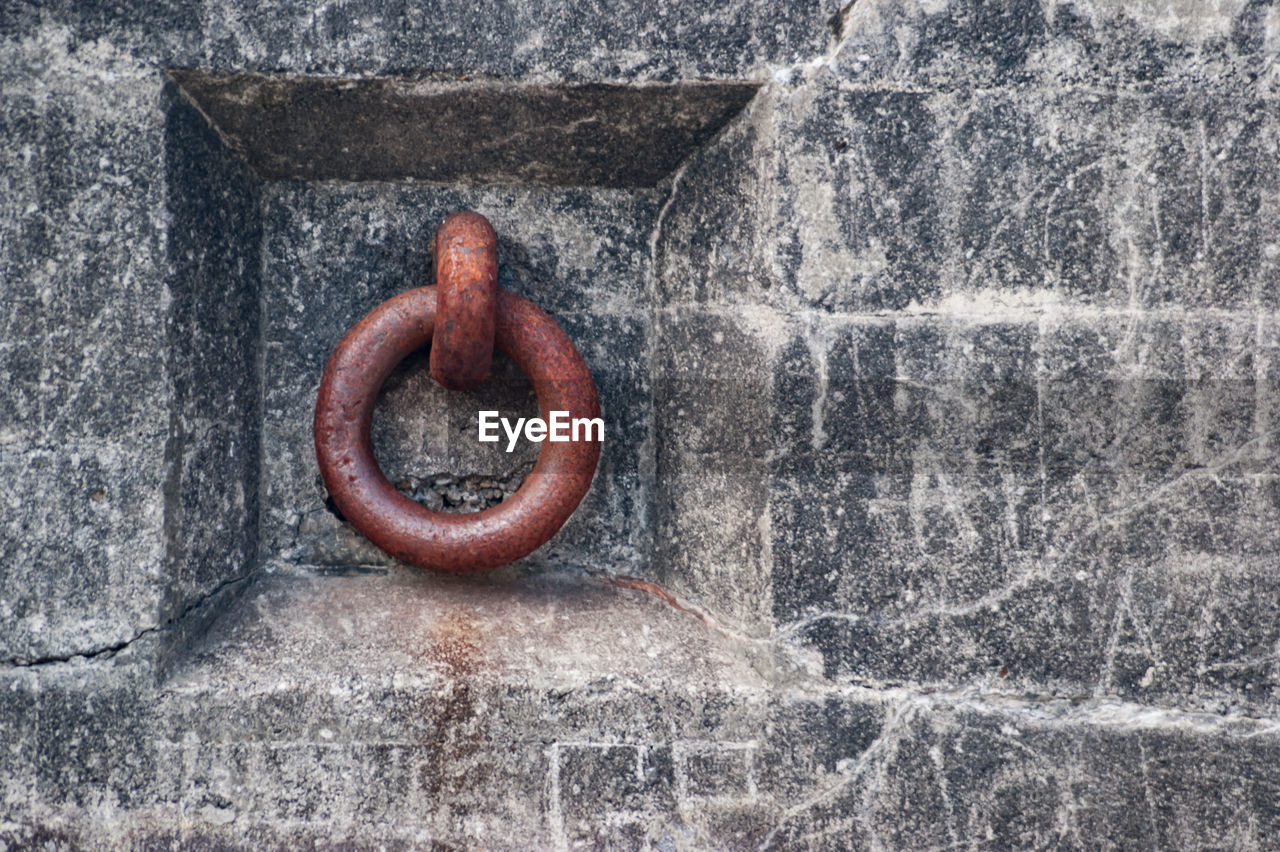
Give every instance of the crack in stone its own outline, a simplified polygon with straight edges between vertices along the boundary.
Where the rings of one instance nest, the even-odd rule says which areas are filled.
[[[827,25],[833,35],[834,40],[838,43],[843,42],[848,21],[851,13],[858,0],[850,0],[832,15],[828,20]]]
[[[649,288],[651,297],[655,296],[658,280],[661,275],[659,256],[660,244],[666,217],[675,203],[680,186],[685,173],[696,157],[696,153],[683,161],[671,175],[669,192],[655,219],[648,240],[649,262]],[[657,304],[657,300],[653,299],[652,304]]]
[[[228,587],[238,583],[247,583],[257,575],[252,572],[223,581],[162,623],[146,627],[131,637],[120,642],[87,650],[30,658],[15,656],[0,660],[0,667],[12,669],[33,668],[81,660],[110,659],[149,635],[170,631],[178,627],[186,618]]]
[[[781,646],[773,639],[752,636],[728,627],[706,609],[680,597],[654,582],[633,576],[618,574],[602,569],[582,565],[580,569],[590,577],[615,587],[639,591],[656,598],[676,610],[691,615],[718,634],[736,644],[758,650],[777,651]],[[793,660],[797,670],[803,670],[804,666]],[[783,646],[782,650],[791,652],[795,649]]]
[[[18,656],[6,658],[0,664],[8,668],[29,668],[69,662],[76,660],[92,660],[100,658],[109,659],[149,634],[159,631],[162,627],[158,625],[146,628],[130,638],[118,643],[93,649],[61,655],[53,655],[31,658]]]

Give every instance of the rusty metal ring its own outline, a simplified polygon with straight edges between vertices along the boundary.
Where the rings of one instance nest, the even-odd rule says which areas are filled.
[[[496,506],[469,515],[431,511],[399,493],[382,473],[375,459],[370,436],[374,406],[381,386],[395,366],[407,355],[432,339],[436,315],[436,287],[423,287],[400,294],[381,304],[348,331],[329,359],[320,385],[315,416],[315,448],[322,476],[335,504],[352,526],[385,552],[409,564],[440,571],[472,572],[485,570],[523,558],[549,540],[570,516],[589,489],[600,454],[600,440],[543,441],[535,467],[515,495]],[[568,411],[571,418],[599,418],[600,400],[588,368],[571,341],[550,316],[520,296],[498,290],[494,342],[498,350],[507,354],[531,380],[545,421],[551,411]]]
[[[496,234],[488,220],[478,213],[464,210],[452,213],[441,223],[433,240],[433,250],[437,291],[437,322],[429,358],[430,372],[439,384],[451,390],[468,390],[479,386],[488,376],[494,342],[498,266]]]

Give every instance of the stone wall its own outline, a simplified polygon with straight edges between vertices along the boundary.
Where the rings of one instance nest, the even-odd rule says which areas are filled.
[[[763,91],[742,123],[691,160],[679,174],[658,235],[661,295],[656,400],[694,421],[723,427],[696,446],[670,422],[658,474],[674,484],[711,474],[695,503],[708,504],[729,470],[755,503],[742,514],[738,495],[720,503],[735,518],[754,518],[746,533],[675,502],[659,539],[673,544],[666,581],[717,606],[767,614],[762,624],[821,649],[829,675],[878,683],[1084,696],[1118,695],[1137,702],[1267,712],[1275,685],[1277,488],[1275,274],[1279,125],[1270,113],[1266,10],[1157,9],[1118,16],[1106,7],[1028,3],[929,10],[911,3],[855,4],[841,18],[842,39],[825,56]],[[714,394],[682,379],[690,340],[721,340],[701,350],[698,374],[722,377]],[[771,412],[773,436],[759,438],[760,412]]]
[[[1280,827],[1275,801],[1280,498],[1276,451],[1280,144],[1275,108],[1280,11],[1253,0],[1065,0],[662,3],[210,3],[9,4],[0,13],[0,475],[0,848],[597,848],[706,849],[1272,847]],[[593,490],[558,538],[520,564],[469,580],[400,567],[368,544],[329,507],[311,454],[311,414],[322,364],[347,327],[386,297],[431,280],[429,237],[442,215],[461,206],[484,212],[499,232],[500,283],[546,308],[577,342],[600,388],[609,432]],[[533,461],[473,442],[476,407],[533,414],[529,385],[506,361],[474,396],[442,392],[415,355],[387,382],[375,422],[375,447],[392,481],[424,501],[453,486],[445,477],[515,483]]]

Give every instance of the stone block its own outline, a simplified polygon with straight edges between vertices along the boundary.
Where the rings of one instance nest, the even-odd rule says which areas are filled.
[[[3,579],[4,658],[13,663],[99,652],[131,641],[143,631],[155,627],[164,589],[163,472],[158,462],[164,446],[158,441],[140,442],[127,449],[109,445],[65,445],[57,449],[33,449],[17,445],[0,450],[0,472],[7,484],[0,544],[0,575]]]
[[[713,228],[752,231],[767,254],[761,265],[772,280],[752,287],[756,299],[779,307],[864,312],[898,310],[913,304],[932,310],[990,315],[1016,306],[1063,302],[1109,306],[1243,309],[1274,305],[1271,244],[1264,236],[1278,212],[1266,188],[1274,183],[1275,126],[1253,97],[1178,90],[1128,93],[1029,86],[969,92],[851,90],[820,80],[763,91],[740,136],[753,142],[753,153],[742,154],[743,140],[709,149],[737,164],[737,171],[691,169],[685,177],[763,199],[735,214],[707,201],[687,212],[678,204],[663,227],[676,239]],[[708,256],[694,280],[745,280],[731,251]],[[767,168],[768,183],[757,189],[759,168]],[[667,261],[676,281],[689,274]],[[686,197],[699,198],[696,187],[686,184]]]
[[[70,50],[64,38],[6,46],[11,72],[44,68],[44,77],[26,77],[5,91],[18,139],[5,150],[15,240],[4,240],[9,284],[0,298],[10,327],[0,365],[12,398],[0,418],[11,462],[27,469],[15,476],[13,535],[6,548],[15,634],[5,637],[7,656],[27,660],[96,653],[128,642],[175,617],[252,561],[256,453],[257,313],[253,178],[226,152],[205,121],[164,88],[163,78],[107,47],[91,56]]]
[[[752,743],[731,744],[725,743],[688,743],[681,746],[679,760],[682,766],[676,771],[683,774],[679,779],[683,786],[681,797],[725,797],[744,798],[754,795],[757,790],[755,767],[756,746]]]
[[[663,799],[667,799],[669,804],[673,782],[669,749],[654,749],[644,746],[617,744],[582,744],[555,746],[553,778],[558,780],[558,791],[560,807],[567,822],[584,822],[589,827],[593,817],[600,813],[603,805],[609,809],[643,812],[645,808],[663,804]]]
[[[915,92],[849,91],[815,86],[806,88],[803,99],[790,98],[790,90],[765,91],[773,105],[767,143],[757,155],[766,170],[770,200],[762,206],[765,221],[760,238],[766,248],[766,267],[775,281],[767,296],[774,305],[832,311],[890,311],[933,298],[947,282],[939,279],[947,246],[944,213],[951,194],[943,185],[942,162],[947,106],[945,97]]]
[[[107,807],[132,808],[148,805],[155,792],[157,770],[149,723],[154,707],[149,704],[145,691],[109,673],[90,673],[76,677],[56,677],[42,682],[38,700],[37,753],[32,780],[38,790],[33,798],[46,805],[79,808]]]
[[[1020,85],[1034,80],[1034,57],[1044,50],[1047,40],[1046,11],[1037,0],[1008,0],[976,6],[959,2],[946,2],[927,7],[895,0],[846,7],[835,22],[842,36],[836,66],[841,77],[858,82],[886,82],[944,88],[968,86],[987,88]]]
[[[684,457],[698,457],[713,466],[718,464],[730,470],[759,470],[767,458],[770,440],[767,425],[770,408],[770,382],[768,364],[773,343],[768,329],[763,334],[742,326],[731,317],[695,309],[666,312],[659,317],[655,345],[656,362],[654,366],[655,432],[660,436],[657,449],[659,471],[679,470]]]
[[[257,173],[269,180],[419,181],[442,184],[499,184],[625,187],[654,186],[729,121],[755,93],[756,85],[740,83],[675,84],[640,87],[609,85],[525,85],[362,78],[293,77],[176,70],[170,73]]]
[[[884,0],[845,7],[836,22],[843,36],[833,66],[840,79],[864,85],[950,89],[979,89],[1033,85],[1097,87],[1138,90],[1177,88],[1270,91],[1275,78],[1261,69],[1259,62],[1273,50],[1264,8],[1248,3],[1173,7],[1150,4],[1100,4],[1075,2],[1045,6],[1033,0],[1009,0],[977,6],[962,2],[945,2],[924,6],[899,0]]]
[[[260,250],[262,235],[257,177],[222,142],[206,119],[169,87],[166,91],[166,176],[171,220],[167,248],[172,270],[166,330],[168,389],[171,394],[165,450],[166,589],[162,620],[177,619],[193,604],[231,580],[248,576],[258,563],[260,428]]]
[[[767,265],[768,252],[764,215],[772,203],[770,186],[756,165],[764,116],[756,114],[756,106],[768,98],[759,96],[715,138],[691,155],[676,174],[660,221],[655,225],[654,274],[658,303],[667,306],[695,303],[734,303],[762,300],[773,279]]]

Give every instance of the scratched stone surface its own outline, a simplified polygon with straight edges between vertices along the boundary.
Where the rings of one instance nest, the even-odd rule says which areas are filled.
[[[0,848],[491,848],[495,849],[1272,848],[1280,831],[1277,706],[1280,363],[1280,121],[1276,117],[1280,11],[1259,0],[889,0],[686,3],[204,3],[9,3],[0,7],[0,548]],[[451,579],[405,569],[367,545],[329,510],[311,458],[310,414],[322,364],[344,329],[384,298],[430,278],[429,234],[444,213],[465,205],[489,215],[500,234],[500,282],[550,311],[580,347],[601,389],[609,432],[594,489],[558,538],[529,560],[481,578]],[[529,186],[528,163],[567,162],[560,152],[525,151],[506,175],[498,158],[431,184],[402,164],[382,172],[377,151],[398,151],[394,99],[343,114],[308,95],[361,79],[368,91],[469,87],[524,95],[584,84],[626,87],[586,150],[657,185],[630,188],[568,169]],[[478,401],[517,417],[535,412],[528,384],[506,363],[475,396],[439,391],[416,355],[391,377],[377,407],[374,446],[391,479],[417,500],[464,507],[515,485],[534,457],[468,441]],[[278,152],[229,97],[215,128],[165,72],[271,76],[336,135]],[[701,89],[670,117],[649,84],[758,86],[748,104]],[[292,176],[388,177],[374,181],[264,179],[236,148],[311,169]],[[637,141],[663,127],[715,127],[714,139]],[[364,121],[378,136],[350,163],[334,161]]]
[[[707,504],[717,484],[692,497],[681,488],[705,472],[756,488],[757,522],[738,534],[679,507],[659,519],[684,543],[662,580],[708,604],[751,614],[760,628],[819,650],[828,676],[865,683],[1084,697],[1114,695],[1139,703],[1267,714],[1276,706],[1275,528],[1280,519],[1276,454],[1276,240],[1277,124],[1270,111],[1269,9],[1155,4],[1160,24],[1103,4],[943,4],[929,11],[911,4],[859,2],[843,13],[843,38],[824,61],[762,91],[740,123],[694,157],[679,175],[657,240],[660,305],[657,336],[658,493],[681,492],[680,506]],[[716,428],[767,410],[774,432],[762,447],[750,426],[720,432],[724,440],[661,428],[664,410]],[[685,379],[688,337],[735,342],[701,348],[697,372],[715,378],[713,392]],[[751,559],[724,558],[746,535],[753,539]],[[733,565],[708,582],[687,566]],[[726,174],[723,159],[751,165]],[[765,365],[743,374],[744,357]]]
[[[53,666],[4,674],[6,799],[22,816],[0,826],[0,838],[14,847],[130,846],[142,838],[161,848],[340,846],[414,848],[434,841],[489,848],[695,848],[770,849],[924,848],[973,842],[984,847],[1086,848],[1094,845],[1262,848],[1280,827],[1273,803],[1274,763],[1280,740],[1274,721],[1163,709],[1143,711],[1117,699],[1032,701],[847,685],[834,689],[784,642],[754,640],[682,613],[649,595],[596,578],[499,576],[461,580],[403,572],[391,575],[263,578],[159,686],[138,684],[131,648],[107,667]]]

